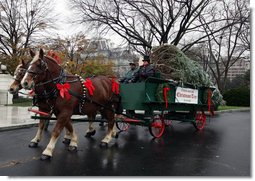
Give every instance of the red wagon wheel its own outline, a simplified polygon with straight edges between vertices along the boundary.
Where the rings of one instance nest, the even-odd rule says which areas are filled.
[[[193,122],[194,127],[198,130],[200,130],[204,129],[206,122],[206,116],[204,112],[204,111],[200,112],[196,112],[195,117],[195,122]]]
[[[149,125],[149,130],[151,135],[156,138],[160,138],[163,134],[165,129],[165,125],[164,118],[161,116],[155,116],[153,119],[153,120],[150,126]]]

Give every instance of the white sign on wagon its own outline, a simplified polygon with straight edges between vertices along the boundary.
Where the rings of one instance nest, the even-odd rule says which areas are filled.
[[[187,88],[177,87],[176,92],[175,103],[179,103],[194,104],[198,104],[198,91],[197,89],[193,89]]]

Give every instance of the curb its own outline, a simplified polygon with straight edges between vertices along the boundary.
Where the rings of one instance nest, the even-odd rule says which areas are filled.
[[[238,109],[232,109],[226,110],[214,111],[214,115],[218,115],[222,113],[226,113],[237,112],[247,112],[251,110],[250,108],[242,108]],[[208,111],[204,113],[207,114],[205,115],[212,117],[214,116],[211,116],[211,115]]]
[[[29,123],[29,124],[15,125],[11,126],[13,125],[2,127],[0,127],[0,132],[3,131],[7,131],[17,129],[27,128],[34,127],[38,126],[38,123]]]
[[[251,110],[251,108],[242,108],[238,109],[233,109],[225,110],[215,111],[215,114],[223,113],[236,112],[246,112]]]

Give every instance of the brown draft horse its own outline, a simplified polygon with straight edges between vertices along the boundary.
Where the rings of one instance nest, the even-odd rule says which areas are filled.
[[[92,83],[95,89],[92,97],[90,95],[84,85],[84,81],[80,76],[68,74],[56,63],[56,61],[48,57],[45,57],[42,49],[35,55],[27,70],[20,84],[26,89],[35,89],[36,94],[44,96],[52,111],[58,119],[52,133],[51,138],[45,150],[43,151],[41,159],[51,159],[55,145],[63,128],[66,127],[70,134],[71,141],[69,145],[70,150],[77,150],[77,136],[74,131],[71,122],[71,116],[80,112],[80,114],[86,114],[89,120],[94,120],[98,110],[108,120],[108,131],[105,137],[101,142],[101,146],[106,146],[111,141],[112,137],[116,137],[117,133],[113,129],[115,120],[114,119],[114,110],[119,110],[119,98],[112,90],[112,82],[108,77],[102,76],[91,78]],[[70,87],[68,91],[64,90],[64,96],[60,94],[61,90],[58,90],[56,84],[64,86],[67,82]],[[95,130],[92,126],[92,122],[90,122],[88,132],[87,130],[87,135],[93,135]],[[75,109],[79,106],[79,110]],[[38,90],[39,86],[41,90]]]
[[[18,91],[22,89],[21,82],[27,70],[32,59],[28,61],[22,60],[21,60],[19,65],[17,66],[15,71],[14,74],[14,80],[11,84],[9,88],[9,92],[12,94],[14,94],[18,93]],[[40,119],[38,126],[38,129],[35,136],[34,137],[30,142],[29,147],[33,148],[38,146],[38,144],[41,140],[42,139],[43,129],[47,129],[48,123],[49,125],[49,120]],[[39,109],[39,111],[48,113],[50,112],[50,108],[48,104],[46,103],[44,99],[41,99],[34,102]],[[70,139],[68,131],[66,130],[63,142],[64,143],[68,144],[70,141]],[[30,50],[30,54],[32,58],[36,55],[35,54],[34,52]],[[41,115],[41,117],[47,117],[49,116]]]
[[[30,62],[30,61],[25,62],[24,60],[21,60],[20,64],[16,67],[14,74],[14,80],[11,84],[8,91],[9,91],[9,93],[13,94],[17,94],[20,89],[21,91],[22,87],[20,83],[25,74]]]

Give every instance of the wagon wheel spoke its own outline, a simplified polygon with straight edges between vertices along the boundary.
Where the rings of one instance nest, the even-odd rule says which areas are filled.
[[[194,127],[198,130],[200,130],[204,129],[206,122],[206,116],[203,110],[200,114],[200,112],[196,112],[195,115],[195,122],[193,122]]]
[[[129,123],[123,122],[116,122],[116,127],[121,131],[127,131],[129,129],[130,125]]]
[[[157,138],[161,137],[163,135],[165,128],[164,118],[160,116],[155,116],[152,121],[151,125],[149,127],[150,134],[154,137]]]
[[[151,127],[152,125],[152,127],[161,129],[162,127],[162,123],[158,122],[153,122],[155,123],[152,123]]]
[[[121,131],[127,131],[129,129],[130,125],[130,124],[125,121],[126,118],[122,116],[118,116],[120,117],[115,117],[117,118],[116,121],[116,127]]]

